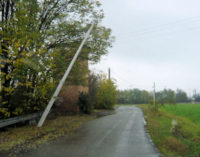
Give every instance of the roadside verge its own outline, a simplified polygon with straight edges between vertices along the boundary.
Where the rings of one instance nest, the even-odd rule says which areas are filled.
[[[154,143],[159,150],[164,156],[171,157],[196,157],[200,155],[200,127],[184,117],[181,117],[161,110],[155,111],[146,105],[141,105],[143,106],[140,106],[143,110],[147,124],[146,126],[149,133]]]
[[[98,117],[109,115],[114,113],[114,111],[110,112],[110,111],[103,110],[98,111],[98,110],[91,115],[84,115],[86,114],[78,115],[73,115],[59,116],[56,118],[47,120],[42,128],[37,128],[36,126],[32,126],[28,125],[15,128],[11,127],[9,129],[8,127],[6,131],[1,131],[0,134],[0,156],[15,156],[15,154],[19,154],[21,152],[27,152],[33,149],[36,149],[39,145],[50,142],[60,137],[65,136],[69,136],[82,126],[85,123]]]

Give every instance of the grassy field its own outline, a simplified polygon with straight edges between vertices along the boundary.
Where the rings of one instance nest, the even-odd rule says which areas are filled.
[[[190,120],[198,125],[200,125],[200,104],[178,104],[176,105],[166,105],[161,108],[164,111],[166,111],[173,114],[184,117]]]
[[[200,157],[200,104],[178,104],[176,105],[165,105],[164,107],[160,107],[158,111],[155,111],[147,105],[138,106],[143,109],[147,123],[147,128],[155,144],[164,156],[169,157]]]

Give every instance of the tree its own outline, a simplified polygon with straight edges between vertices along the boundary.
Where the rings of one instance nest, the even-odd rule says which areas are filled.
[[[84,92],[79,94],[79,98],[78,105],[81,112],[86,113],[86,114],[91,113],[94,108],[98,103],[98,94],[97,96],[99,85],[99,79],[98,75],[94,74],[95,73],[90,73],[88,80],[88,93]]]
[[[175,104],[175,92],[173,90],[169,89],[165,89],[162,91],[156,92],[156,99],[159,103],[163,105],[167,103],[171,104]]]
[[[89,88],[88,93],[80,93],[79,98],[78,104],[79,108],[83,113],[87,113],[87,114],[92,112],[92,109],[96,108],[97,109],[112,109],[116,102],[116,94],[117,94],[116,90],[116,86],[114,82],[114,81],[107,79],[105,75],[97,75],[93,73],[91,73],[89,77],[88,86]]]
[[[147,91],[146,90],[134,89],[130,89],[132,90],[128,90],[118,91],[117,94],[117,102],[120,104],[144,104],[149,102],[152,98],[151,94]]]
[[[200,102],[200,94],[198,93],[196,93],[196,90],[192,97],[195,102]]]
[[[45,106],[51,96],[54,89],[70,62],[91,22],[92,21],[100,22],[104,16],[100,7],[101,5],[98,0],[93,1],[89,0],[80,1],[78,0],[23,0],[19,1],[13,0],[0,0],[0,37],[1,35],[0,46],[1,82],[2,85],[0,101],[0,118],[33,112],[40,110]],[[94,63],[98,62],[102,56],[108,53],[107,48],[111,46],[113,41],[111,34],[111,30],[104,27],[98,24],[96,24],[94,29],[83,49],[82,53],[72,72],[70,76],[70,81],[78,84],[83,83],[85,79],[83,73],[77,80],[75,76],[81,72],[87,73],[88,72],[81,69],[82,66],[80,62],[88,60]]]
[[[114,82],[115,81],[109,80],[111,79],[106,79],[106,77],[102,75],[100,78],[99,83],[99,85],[97,93],[98,98],[98,102],[96,106],[96,108],[107,109],[112,109],[113,107],[116,103],[116,97],[117,95],[116,86]]]
[[[118,90],[117,93],[117,103],[120,104],[128,104],[129,103],[128,100],[128,96],[127,91]]]
[[[187,93],[180,89],[177,89],[176,94],[176,102],[179,103],[188,102],[188,98]]]
[[[98,104],[98,90],[100,85],[99,84],[99,80],[100,82],[99,76],[94,74],[95,73],[91,73],[88,80],[88,90],[89,88],[88,92],[89,98],[89,102],[93,108]]]

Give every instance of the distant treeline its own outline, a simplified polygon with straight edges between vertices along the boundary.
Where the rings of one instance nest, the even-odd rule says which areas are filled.
[[[117,103],[120,104],[142,104],[151,103],[153,100],[153,93],[145,90],[135,89],[131,89],[129,90],[118,90],[117,95]],[[177,89],[176,91],[169,89],[164,89],[164,90],[156,92],[156,101],[161,104],[172,103],[184,103],[193,101],[198,102],[200,102],[200,94],[195,94],[191,97],[188,96],[186,92],[180,89]]]

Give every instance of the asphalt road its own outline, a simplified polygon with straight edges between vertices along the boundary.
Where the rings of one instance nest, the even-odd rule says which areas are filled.
[[[159,157],[158,153],[150,141],[150,140],[145,132],[144,124],[144,120],[142,111],[138,108],[133,106],[121,106],[116,110],[116,114],[107,116],[91,121],[86,124],[79,130],[73,135],[69,137],[65,137],[61,138],[50,144],[41,146],[41,147],[33,151],[23,155],[25,157]]]

